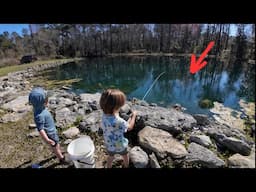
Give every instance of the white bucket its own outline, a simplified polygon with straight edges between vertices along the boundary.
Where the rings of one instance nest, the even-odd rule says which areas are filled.
[[[69,153],[70,157],[74,164],[76,168],[95,168],[95,164],[94,155],[95,148],[93,142],[89,136],[84,136],[74,140],[69,144],[67,148],[67,152]]]

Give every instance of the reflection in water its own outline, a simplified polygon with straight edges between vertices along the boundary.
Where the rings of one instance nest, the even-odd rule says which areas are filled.
[[[241,85],[250,84],[245,78],[243,65],[234,62],[226,63],[214,60],[208,60],[207,66],[194,75],[189,73],[189,68],[190,62],[189,58],[152,57],[143,57],[139,58],[129,57],[119,57],[117,58],[99,58],[87,60],[83,63],[71,63],[57,67],[56,70],[48,72],[46,77],[50,79],[55,79],[60,80],[74,78],[82,78],[81,82],[73,83],[72,90],[77,93],[91,92],[89,93],[100,92],[106,88],[118,88],[122,90],[126,93],[128,98],[136,97],[142,99],[146,92],[160,73],[165,72],[158,80],[145,99],[148,102],[153,102],[165,106],[176,103],[179,103],[186,108],[189,113],[209,113],[208,109],[201,109],[198,105],[199,100],[205,98],[225,103],[224,105],[235,109],[239,108],[238,102],[240,97],[246,97],[249,95],[241,93],[240,89]],[[255,90],[253,90],[253,95],[255,95]]]

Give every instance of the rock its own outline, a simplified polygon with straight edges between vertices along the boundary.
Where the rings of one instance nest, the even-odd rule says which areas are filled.
[[[49,97],[48,99],[48,103],[51,105],[58,104],[59,100],[58,101],[56,97]]]
[[[84,117],[82,121],[82,122],[79,123],[79,129],[82,131],[89,130],[93,132],[97,132],[101,126],[102,111],[100,110],[96,110],[98,111],[93,111],[93,112],[85,116]]]
[[[244,100],[240,99],[239,104],[241,108],[242,111],[244,111],[245,115],[252,119],[252,121],[253,119],[255,124],[255,102],[245,102]]]
[[[182,140],[179,142],[183,145],[185,145],[187,143],[183,140]]]
[[[139,146],[136,146],[132,148],[129,153],[129,158],[130,156],[131,161],[136,168],[146,168],[148,164],[148,157],[147,153],[142,150]]]
[[[177,104],[175,104],[171,107],[178,111],[182,111],[182,106],[181,105],[176,103]]]
[[[121,107],[120,112],[121,113],[129,114],[127,113],[129,113],[131,109],[130,105],[126,103],[125,105]]]
[[[71,90],[71,88],[66,86],[62,86],[62,89],[67,90]]]
[[[236,154],[232,155],[232,156],[228,158],[228,166],[231,168],[255,168],[255,160],[251,159],[248,158],[248,157],[240,155],[241,154]]]
[[[146,101],[142,100],[137,100],[137,105],[145,106],[149,106],[149,105]]]
[[[147,126],[141,130],[138,134],[139,142],[141,146],[156,153],[158,155],[166,155],[164,154],[170,155],[174,158],[182,158],[186,156],[187,152],[184,146],[177,141],[177,140],[173,138],[171,134],[163,130],[158,129]]]
[[[73,105],[71,108],[73,111],[74,112],[78,113],[79,115],[83,116],[87,114],[92,112],[93,111],[89,104],[86,103],[84,104]]]
[[[149,106],[156,107],[158,105],[155,103],[150,103]]]
[[[247,137],[246,139],[245,132],[243,130],[225,125],[217,123],[210,123],[210,124],[205,126],[206,130],[206,134],[215,139],[214,135],[219,135],[224,134],[225,136],[238,138],[243,141],[248,142]]]
[[[0,122],[5,123],[12,122],[16,122],[24,118],[26,114],[26,112],[22,113],[18,113],[12,112],[14,113],[9,113],[5,114],[0,118]]]
[[[242,119],[240,119],[240,114],[241,116],[242,112],[235,110],[232,109],[228,107],[225,107],[222,103],[214,102],[214,108],[213,108],[210,110],[213,114],[214,112],[213,118],[218,122],[221,124],[226,125],[230,127],[239,129],[243,130],[245,127],[244,120]]]
[[[72,99],[61,97],[58,99],[58,105],[65,107],[68,107],[73,105],[77,103],[76,102],[71,100]]]
[[[205,135],[191,135],[190,137],[190,141],[193,142],[194,142],[201,145],[205,147],[208,147],[212,145],[212,143],[209,137]]]
[[[65,91],[62,91],[56,96],[60,98],[62,97],[68,99],[73,100],[76,95],[73,93],[69,93]]]
[[[70,128],[63,132],[63,133],[65,137],[70,139],[76,136],[80,133],[79,129],[75,127],[72,127]]]
[[[230,150],[236,153],[239,153],[243,155],[249,155],[251,151],[251,149],[249,145],[243,141],[235,138],[233,137],[227,137],[223,134],[216,134],[215,133],[214,138],[217,142],[225,147]]]
[[[2,105],[2,108],[10,111],[13,112],[27,111],[31,110],[32,107],[28,105],[28,95],[26,96],[20,96],[13,100],[9,102]]]
[[[208,116],[203,114],[196,114],[192,116],[196,119],[198,125],[205,125],[209,124]]]
[[[34,130],[34,131],[28,134],[27,136],[30,138],[36,137],[40,136],[40,133],[36,130]]]
[[[153,168],[161,168],[157,159],[154,153],[153,152],[150,156],[149,154],[150,163],[150,167]]]
[[[72,141],[72,139],[68,139],[64,141],[64,144],[67,145],[71,143]]]
[[[91,102],[88,102],[88,103],[92,110],[97,110],[98,109],[97,102],[95,101]]]
[[[251,134],[250,132],[251,137],[255,137],[255,125],[254,123],[251,127]]]
[[[152,107],[148,106],[148,107],[136,105],[134,105],[132,110],[137,110],[138,112],[138,117],[140,117],[143,122],[139,122],[144,125],[157,128],[165,130],[175,135],[182,133],[182,129],[186,130],[190,130],[195,124],[196,126],[196,121],[191,115],[183,113],[183,112],[176,111],[175,109],[168,109],[161,107]]]
[[[29,129],[35,129],[36,128],[36,124],[29,124]]]
[[[120,113],[119,116],[125,120],[126,120],[127,122],[130,117],[130,115],[128,115],[125,113]]]
[[[97,104],[99,104],[99,102],[101,95],[100,93],[91,94],[83,93],[85,94],[80,94],[80,98],[82,103],[86,103],[96,101]]]
[[[223,167],[225,164],[225,162],[219,158],[217,157],[218,156],[208,149],[202,146],[195,143],[191,143],[188,148],[188,154],[185,161],[191,163],[198,163],[202,165],[204,167],[210,168],[214,168]]]
[[[70,111],[68,108],[63,108],[59,110],[56,110],[55,112],[56,126],[60,128],[64,128],[69,126],[75,122],[76,121],[76,117],[77,117],[75,113]]]

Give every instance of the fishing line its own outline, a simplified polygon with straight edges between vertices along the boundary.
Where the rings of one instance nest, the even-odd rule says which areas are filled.
[[[147,91],[142,99],[143,101],[153,87],[154,85],[157,81],[165,72],[163,72],[159,75],[158,76],[154,81],[151,86]]]

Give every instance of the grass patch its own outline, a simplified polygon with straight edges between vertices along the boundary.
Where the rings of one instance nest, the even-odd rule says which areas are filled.
[[[4,76],[11,72],[15,72],[24,70],[30,67],[31,67],[44,64],[48,64],[61,63],[65,63],[74,61],[81,60],[80,58],[73,58],[75,59],[71,58],[73,59],[59,59],[49,60],[37,61],[27,64],[14,65],[6,67],[0,68],[0,77],[3,76]]]

